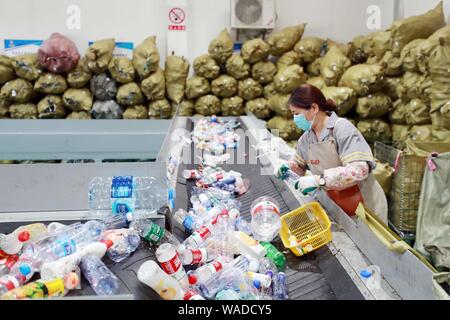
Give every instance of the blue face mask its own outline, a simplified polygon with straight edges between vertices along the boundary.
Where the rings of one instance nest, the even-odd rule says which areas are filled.
[[[303,131],[305,132],[309,131],[312,127],[312,123],[314,122],[314,118],[312,122],[311,122],[306,119],[306,115],[294,115],[294,121],[297,127]],[[309,110],[308,112],[305,114],[308,114]]]

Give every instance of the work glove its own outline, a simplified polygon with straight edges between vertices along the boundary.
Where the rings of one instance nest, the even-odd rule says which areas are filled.
[[[295,189],[297,189],[305,195],[316,190],[319,186],[319,182],[320,176],[316,175],[311,175],[313,176],[306,176],[302,177],[297,181],[295,185]]]

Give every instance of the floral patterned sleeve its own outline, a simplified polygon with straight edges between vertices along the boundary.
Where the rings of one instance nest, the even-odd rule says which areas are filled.
[[[324,176],[326,183],[326,189],[329,190],[338,190],[336,191],[344,190],[355,185],[359,182],[364,180],[368,178],[369,172],[369,166],[367,162],[363,161],[359,161],[357,162],[353,162],[343,166],[330,169],[324,170]]]

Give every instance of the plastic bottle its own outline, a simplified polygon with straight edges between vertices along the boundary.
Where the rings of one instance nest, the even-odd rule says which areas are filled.
[[[102,238],[110,240],[112,242],[112,246],[107,250],[107,254],[110,259],[115,262],[120,262],[130,256],[138,247],[140,243],[140,237],[136,230],[130,229],[117,229],[115,230],[110,230],[103,233]]]
[[[156,251],[156,257],[162,268],[167,274],[175,278],[183,287],[187,287],[188,285],[187,275],[180,260],[178,253],[175,246],[169,243],[163,243]]]
[[[29,233],[29,237],[28,241],[25,241],[24,243],[32,241],[34,241],[47,235],[49,232],[46,226],[42,223],[35,223],[31,224],[25,225],[18,227],[15,231],[14,229],[13,233],[17,234],[23,231],[27,231]]]
[[[104,225],[98,221],[92,220],[87,222],[84,224],[78,223],[68,226],[57,233],[44,238],[36,242],[26,244],[27,250],[20,256],[19,260],[14,267],[19,266],[28,265],[33,272],[40,271],[41,267],[44,262],[51,262],[63,257],[68,256],[83,248],[85,246],[91,243],[99,240],[104,229]]]
[[[0,296],[13,289],[21,287],[25,282],[31,278],[29,275],[32,271],[28,268],[25,267],[21,269],[21,272],[14,272],[8,275],[3,275],[5,276],[0,277]]]
[[[270,287],[272,280],[272,279],[269,275],[253,272],[248,271],[246,274],[252,281],[257,280],[260,284],[262,288],[266,288]]]
[[[251,226],[253,235],[256,240],[268,241],[272,241],[277,235],[281,227],[280,213],[278,204],[274,198],[268,197],[260,197],[253,202],[251,209]]]
[[[19,257],[18,255],[11,255],[1,254],[0,265],[0,277],[2,276],[10,273],[10,271],[16,262],[18,261]]]
[[[18,288],[12,290],[4,294],[1,298],[3,300],[12,300],[33,299],[52,298],[64,296],[71,288],[65,287],[66,282],[60,278],[49,280],[39,280],[28,284]],[[72,274],[70,279],[76,279],[70,283],[74,287],[78,284],[79,280],[76,274]]]
[[[0,234],[0,249],[7,253],[8,254],[15,254],[19,253],[22,248],[23,244],[24,243],[30,239],[30,233],[25,230],[17,233],[11,233],[6,235],[4,234]]]
[[[235,220],[235,230],[237,231],[241,231],[250,236],[252,235],[252,232],[250,224],[247,222],[245,218],[241,217],[240,217]]]
[[[204,283],[200,283],[199,288],[202,295],[203,296],[208,299],[213,299],[216,293],[224,289],[232,283],[235,276],[237,272],[241,271],[233,268],[228,268],[223,270],[214,276]]]
[[[184,294],[183,299],[183,300],[187,301],[200,300],[205,300],[199,293],[194,290],[190,289]]]
[[[179,254],[180,259],[183,265],[196,265],[205,263],[208,259],[208,252],[206,248],[190,249],[186,248],[184,245],[180,245],[179,247],[178,245],[177,251]]]
[[[258,272],[264,274],[268,271],[270,271],[273,273],[277,273],[278,271],[278,269],[276,265],[269,259],[265,257],[266,258],[262,258],[259,262],[259,267]]]
[[[279,272],[275,277],[275,279],[273,289],[273,295],[276,300],[287,300],[288,298],[288,294],[287,281],[286,276],[284,272]]]
[[[57,278],[63,278],[72,272],[80,270],[77,268],[83,257],[88,256],[94,255],[101,259],[105,254],[108,249],[113,245],[112,241],[108,240],[103,240],[100,242],[94,242],[89,244],[80,250],[68,256],[59,259],[55,261],[43,263],[40,271],[41,279],[47,280]]]
[[[167,274],[158,266],[156,262],[151,260],[145,262],[140,266],[138,270],[137,275],[138,280],[145,284],[149,286],[160,295],[162,299],[167,300],[182,300],[184,296],[184,293],[182,288],[177,280]]]
[[[176,246],[181,245],[178,239],[168,231],[162,227],[153,222],[149,219],[136,219],[130,224],[130,228],[137,231],[141,237],[147,240],[153,245],[157,246],[163,243],[169,243]]]
[[[271,285],[265,288],[263,287],[261,287],[260,292],[260,296],[262,300],[273,300],[273,296],[274,278],[274,273],[270,270],[269,270],[264,273],[266,276],[270,277],[271,281]]]
[[[82,272],[84,276],[88,281],[97,295],[113,295],[119,292],[120,284],[118,279],[107,267],[101,260],[99,257],[93,255],[89,255],[82,258],[80,263],[80,267]]]
[[[239,300],[240,298],[240,297],[239,293],[231,289],[224,289],[226,290],[221,290],[221,291],[217,293],[215,299],[218,300]]]
[[[224,267],[223,262],[219,260],[215,261],[207,264],[193,271],[188,272],[188,276],[189,284],[192,285],[199,285],[200,283],[204,283],[206,282],[214,276],[212,275],[219,273]]]
[[[200,219],[195,215],[189,213],[184,210],[184,209],[180,208],[175,212],[174,216],[174,220],[184,227],[185,231],[191,233],[195,230],[201,227],[201,223],[199,223]]]
[[[266,257],[273,262],[276,266],[278,270],[284,271],[286,266],[286,258],[284,254],[278,250],[275,246],[268,242],[262,241],[259,242],[267,251]]]
[[[243,255],[247,255],[258,260],[262,258],[266,255],[267,251],[264,247],[251,237],[241,231],[235,231],[232,235],[233,239],[239,246],[239,252]]]
[[[197,248],[201,245],[210,237],[211,237],[214,232],[215,225],[213,222],[209,222],[199,228],[188,237],[182,244],[188,248]]]
[[[259,261],[249,256],[240,255],[240,256],[233,260],[230,264],[232,267],[240,270],[244,272],[250,271],[253,272],[258,272],[259,268]]]
[[[188,180],[193,179],[199,179],[201,178],[201,174],[197,171],[199,170],[183,170],[182,175],[182,177]]]
[[[101,217],[109,215],[112,209],[114,213],[121,213],[132,212],[138,209],[151,211],[155,212],[168,203],[167,187],[167,183],[166,179],[157,179],[153,177],[114,176],[116,177],[97,177],[92,180],[89,187],[88,199],[89,209],[92,214],[96,217]]]
[[[279,178],[284,181],[292,185],[297,189],[298,188],[296,185],[299,180],[301,177],[291,170],[288,165],[284,164],[280,166],[279,173]]]

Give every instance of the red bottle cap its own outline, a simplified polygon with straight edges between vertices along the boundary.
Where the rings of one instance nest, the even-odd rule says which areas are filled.
[[[18,235],[18,240],[21,242],[25,242],[29,240],[30,238],[30,234],[29,232],[25,230],[26,231],[21,231]]]
[[[108,239],[107,240],[103,240],[100,242],[104,243],[107,247],[108,250],[109,248],[114,245],[113,241],[112,241]]]
[[[228,215],[228,210],[227,209],[223,209],[222,211],[222,215]]]
[[[188,278],[189,284],[194,285],[196,284],[198,280],[197,276],[196,276],[193,274],[189,275],[188,274]]]

